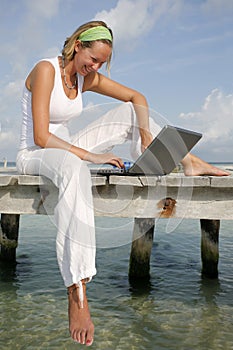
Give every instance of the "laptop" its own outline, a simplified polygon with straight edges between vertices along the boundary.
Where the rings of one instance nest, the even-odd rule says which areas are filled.
[[[191,130],[183,129],[169,125],[165,125],[144,152],[139,157],[129,168],[105,167],[91,169],[91,173],[95,175],[128,175],[135,176],[139,175],[154,176],[162,176],[171,173],[179,163],[201,138],[203,134]]]

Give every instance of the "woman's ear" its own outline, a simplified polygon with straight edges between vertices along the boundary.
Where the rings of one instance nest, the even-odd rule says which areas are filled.
[[[76,40],[74,50],[76,51],[74,52],[78,52],[82,47],[81,42],[80,40]]]

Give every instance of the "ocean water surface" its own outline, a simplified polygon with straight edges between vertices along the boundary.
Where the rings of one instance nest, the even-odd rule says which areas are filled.
[[[161,350],[233,350],[233,276],[232,272],[233,260],[233,244],[232,221],[221,221],[219,275],[218,279],[211,280],[201,276],[200,244],[200,228],[198,220],[182,220],[171,233],[167,232],[168,219],[161,219],[157,222],[151,259],[151,277],[148,283],[141,282],[136,287],[128,282],[128,267],[133,220],[125,219],[97,218],[97,274],[88,286],[87,290],[92,317],[95,324],[95,340],[92,349],[132,350],[136,349]],[[73,342],[69,336],[67,314],[67,295],[57,265],[55,250],[56,229],[48,216],[21,216],[19,246],[17,252],[17,264],[14,268],[5,266],[1,262],[0,271],[0,349],[5,350],[80,349],[85,347]],[[103,242],[114,238],[116,244],[110,248],[103,248]],[[117,234],[121,238],[117,247]]]

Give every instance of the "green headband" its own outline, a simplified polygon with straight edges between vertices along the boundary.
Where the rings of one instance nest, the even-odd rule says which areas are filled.
[[[105,39],[108,40],[112,42],[112,37],[110,32],[109,29],[103,26],[94,26],[96,27],[92,27],[81,33],[78,38],[81,41],[90,41],[101,40]]]

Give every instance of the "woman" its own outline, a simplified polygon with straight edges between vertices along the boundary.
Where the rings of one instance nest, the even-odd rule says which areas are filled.
[[[59,267],[68,293],[69,313],[69,327],[71,336],[75,341],[88,346],[92,345],[94,334],[94,326],[91,320],[86,294],[86,285],[96,273],[95,264],[95,242],[94,217],[92,205],[91,176],[85,161],[97,164],[108,163],[118,167],[124,167],[122,159],[107,151],[117,144],[130,139],[135,141],[134,145],[138,154],[149,145],[159,128],[153,121],[149,128],[148,107],[146,99],[141,93],[121,85],[97,72],[105,62],[109,67],[112,51],[113,32],[101,21],[92,21],[81,26],[65,42],[61,56],[51,59],[45,59],[36,64],[26,79],[22,100],[23,118],[20,148],[17,158],[18,171],[24,174],[40,174],[50,178],[59,189],[59,200],[54,212],[54,216],[58,231],[56,244]],[[111,97],[129,103],[123,104],[117,109],[109,113],[84,131],[76,135],[75,141],[71,142],[66,123],[72,118],[80,114],[82,110],[82,94],[86,91],[91,91]],[[228,174],[208,164],[193,155],[188,155],[182,162],[186,175],[198,175],[202,174],[221,175]],[[137,149],[140,144],[141,150]]]

